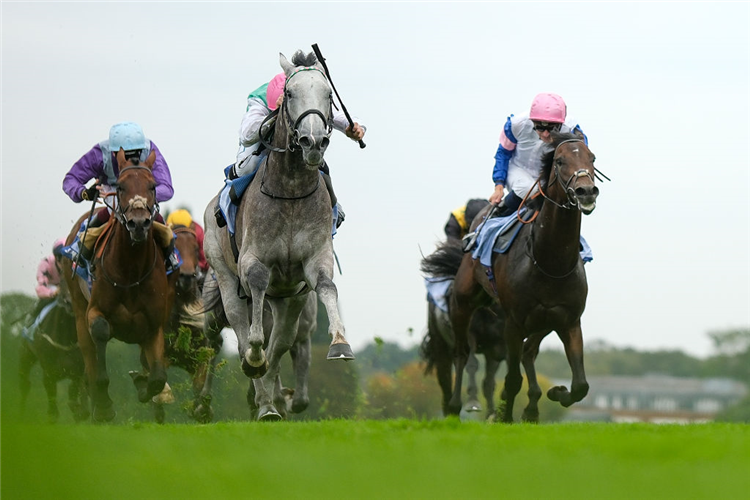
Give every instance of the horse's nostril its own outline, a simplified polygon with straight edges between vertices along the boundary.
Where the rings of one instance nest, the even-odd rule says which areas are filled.
[[[136,229],[136,225],[134,221],[130,220],[129,219],[126,223],[126,228],[130,231],[132,231]]]
[[[298,141],[300,146],[304,148],[309,148],[312,146],[313,142],[309,136],[303,136]]]
[[[595,186],[592,191],[592,193],[594,196],[598,196],[599,192],[599,188]]]
[[[585,196],[587,193],[587,189],[582,187],[577,187],[575,190],[576,197],[577,196]]]
[[[321,142],[321,150],[323,150],[327,148],[330,142],[330,140],[328,137],[324,137]]]

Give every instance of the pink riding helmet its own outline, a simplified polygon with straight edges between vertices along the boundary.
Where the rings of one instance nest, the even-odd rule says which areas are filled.
[[[266,99],[267,103],[269,109],[273,111],[277,108],[277,101],[279,97],[282,93],[284,89],[286,79],[286,75],[284,73],[280,73],[273,78],[269,83],[267,87]]]
[[[562,97],[556,94],[550,93],[539,93],[534,99],[531,106],[530,115],[530,120],[558,123],[564,123],[566,116],[566,105]]]

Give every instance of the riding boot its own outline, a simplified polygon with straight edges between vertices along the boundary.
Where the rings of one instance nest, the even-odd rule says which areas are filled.
[[[496,210],[494,212],[494,217],[504,217],[512,214],[517,211],[522,201],[522,199],[516,195],[514,191],[510,191],[502,200],[497,206]]]

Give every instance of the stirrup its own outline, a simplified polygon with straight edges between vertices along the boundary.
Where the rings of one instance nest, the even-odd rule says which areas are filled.
[[[214,212],[215,219],[218,227],[221,228],[225,227],[227,224],[226,218],[224,216],[218,203],[217,201],[217,205],[216,208]]]

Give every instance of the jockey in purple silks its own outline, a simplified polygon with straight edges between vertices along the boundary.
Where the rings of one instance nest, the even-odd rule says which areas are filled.
[[[152,150],[156,158],[151,170],[156,182],[156,203],[170,200],[174,193],[171,176],[168,165],[155,143],[146,138],[141,127],[133,122],[120,122],[110,128],[109,139],[95,145],[74,164],[65,176],[63,182],[63,190],[74,202],[93,201],[98,192],[103,194],[114,191],[110,186],[116,183],[119,172],[116,156],[120,149],[124,150],[126,159],[132,160],[136,164],[145,162]],[[98,210],[88,223],[88,229],[100,227],[108,221],[116,202],[109,199],[104,201],[109,205]],[[161,215],[157,212],[155,218],[154,230],[163,231],[167,230]],[[81,255],[88,260],[92,257],[93,248],[81,244]],[[173,243],[163,246],[165,258],[169,258],[173,251]],[[96,184],[88,188],[85,184],[92,180],[96,180]],[[156,238],[160,241],[167,238]]]
[[[567,106],[561,96],[551,93],[540,93],[533,100],[529,114],[518,116],[511,115],[507,120],[500,135],[499,144],[495,157],[495,164],[492,177],[496,188],[488,200],[493,204],[501,204],[495,214],[501,216],[509,215],[518,209],[523,199],[533,188],[541,172],[541,159],[545,150],[545,145],[551,143],[551,131],[567,133],[579,133],[587,144],[587,139],[576,122],[567,117]],[[507,186],[508,194],[503,193]]]

